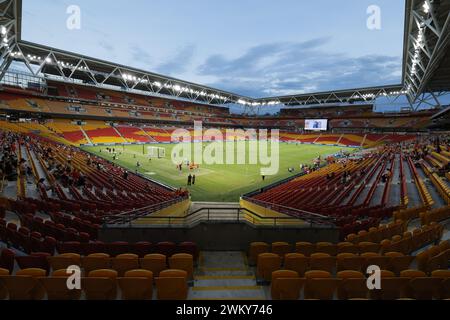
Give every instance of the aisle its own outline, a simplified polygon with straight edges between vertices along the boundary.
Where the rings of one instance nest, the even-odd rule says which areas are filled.
[[[215,300],[266,300],[266,294],[264,288],[256,284],[254,269],[248,266],[246,255],[242,252],[202,252],[200,256],[199,263],[194,281],[194,286],[190,288],[188,300],[202,300],[206,299]]]

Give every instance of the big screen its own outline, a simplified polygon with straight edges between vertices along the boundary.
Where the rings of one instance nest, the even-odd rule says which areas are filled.
[[[328,120],[324,119],[311,119],[309,120],[305,120],[305,130],[320,131],[326,131],[327,129],[328,124]]]

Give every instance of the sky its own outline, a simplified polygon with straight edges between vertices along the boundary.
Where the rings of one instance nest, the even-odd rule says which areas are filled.
[[[94,0],[23,0],[23,25],[22,38],[26,40],[182,79],[255,98],[273,96],[394,84],[401,84],[405,0],[221,0],[130,0],[126,1]],[[66,8],[74,4],[80,8],[80,29],[70,29],[66,26],[69,15]],[[371,4],[380,7],[380,29],[371,30],[366,26],[370,15],[366,11]]]

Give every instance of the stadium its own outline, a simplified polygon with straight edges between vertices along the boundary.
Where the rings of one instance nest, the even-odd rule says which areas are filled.
[[[450,0],[405,0],[401,81],[397,84],[282,95],[252,97],[33,42],[22,39],[22,26],[28,16],[21,0],[0,0],[1,56],[0,79],[0,300],[311,300],[450,300],[450,99]],[[396,112],[377,112],[381,100],[402,105]],[[380,286],[370,284],[378,275]],[[242,113],[231,112],[238,106]]]

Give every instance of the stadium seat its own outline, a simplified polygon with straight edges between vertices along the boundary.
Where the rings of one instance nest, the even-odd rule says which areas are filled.
[[[151,253],[152,251],[153,246],[152,243],[148,242],[138,242],[133,245],[130,245],[130,253],[133,253],[139,256],[139,258],[143,258],[146,255]]]
[[[47,300],[79,300],[81,297],[81,290],[75,289],[69,289],[67,285],[67,280],[69,276],[64,268],[64,270],[58,270],[50,277],[46,277],[38,278],[44,288],[47,294]]]
[[[297,253],[290,253],[285,256],[284,265],[285,270],[289,270],[297,272],[297,273],[299,277],[303,277],[305,273],[308,269],[308,258],[301,254]]]
[[[331,256],[336,256],[338,251],[338,249],[336,245],[329,242],[319,242],[316,244],[316,248],[315,252],[318,253],[323,253],[327,254]]]
[[[89,271],[88,277],[82,278],[82,287],[85,294],[87,300],[115,300],[117,295],[117,279],[118,275],[115,270],[104,269]]]
[[[50,256],[47,258],[49,263],[52,270],[59,270],[66,269],[70,266],[80,266],[81,264],[81,257],[79,254],[75,253],[65,253],[57,256]]]
[[[106,249],[106,253],[108,253],[111,257],[115,257],[119,255],[125,254],[129,252],[130,252],[130,245],[128,242],[124,242],[120,241],[121,242],[115,242],[107,244],[105,244]]]
[[[427,263],[427,269],[426,267],[427,272],[431,273],[432,271],[439,270],[444,270],[449,268],[450,266],[450,249],[448,249],[434,256],[430,257]]]
[[[199,256],[199,249],[196,243],[192,242],[183,242],[177,245],[177,253],[183,253],[192,255],[194,259],[194,264],[196,264],[198,260]]]
[[[24,269],[17,272],[15,276],[8,276],[2,277],[2,281],[7,289],[9,296],[9,300],[39,300],[43,299],[45,295],[45,291],[38,279],[38,278],[46,276],[46,270],[34,268],[29,269]]]
[[[407,270],[408,270],[410,266],[414,259],[414,257],[412,256],[406,256],[401,253],[397,252],[389,252],[384,255],[389,258],[389,262],[388,269],[394,272],[398,277],[402,271]]]
[[[440,295],[437,293],[441,287],[443,280],[439,278],[427,277],[417,277],[409,280],[409,287],[411,290],[411,298],[418,300],[432,300],[434,296]]]
[[[194,267],[193,260],[193,256],[189,254],[179,253],[181,254],[175,254],[171,257],[168,260],[169,264],[169,268],[172,269],[182,270],[186,271],[188,280],[192,280],[193,278]]]
[[[111,269],[116,270],[119,276],[122,277],[127,271],[132,270],[139,269],[139,259],[138,255],[132,254],[120,254],[113,258],[111,260]]]
[[[96,241],[86,244],[84,244],[84,255],[87,256],[98,253],[105,253],[107,254],[106,246],[105,243],[104,243],[100,241]]]
[[[340,280],[331,278],[331,273],[326,271],[320,270],[313,270],[305,273],[306,283],[305,281],[304,295],[305,299],[331,300],[334,296],[337,286]]]
[[[122,295],[122,300],[152,300],[153,294],[153,274],[151,271],[138,269],[134,270],[127,271],[123,277],[118,279],[118,282],[121,289]]]
[[[14,251],[13,251],[9,249],[3,249],[0,256],[0,268],[2,268],[6,269],[11,273],[12,273],[14,269],[14,265],[15,255]]]
[[[294,271],[288,270],[280,270],[272,272],[271,295],[273,300],[298,300],[300,296],[300,288],[301,280],[298,273]],[[287,279],[291,281],[281,281]]]
[[[342,242],[337,244],[337,254],[347,253],[358,254],[359,254],[359,247],[350,242]]]
[[[361,254],[371,252],[375,253],[379,253],[380,249],[380,245],[375,243],[369,242],[360,242],[359,245],[360,252]]]
[[[6,287],[4,285],[2,281],[2,277],[10,275],[9,270],[1,268],[0,269],[0,300],[4,300],[8,296],[8,292]]]
[[[69,242],[61,242],[57,244],[57,249],[59,254],[71,253],[75,253],[80,254],[80,255],[84,253],[80,242],[76,241],[73,241]]]
[[[450,277],[445,277],[447,278],[443,278],[440,286],[436,292],[436,296],[437,298],[442,300],[446,300],[450,299]]]
[[[258,255],[264,253],[268,253],[269,251],[269,246],[267,243],[263,242],[254,242],[250,244],[249,255],[249,265],[252,266],[256,265]]]
[[[335,270],[336,264],[336,258],[329,255],[330,254],[322,253],[315,253],[311,255],[310,260],[310,266],[311,270],[322,270],[331,273]]]
[[[16,256],[15,258],[17,262],[17,263],[21,269],[41,269],[45,270],[47,275],[49,272],[49,265],[47,260],[50,255],[47,253],[34,253],[34,254],[27,256]]]
[[[162,254],[169,258],[174,254],[176,253],[177,247],[175,243],[171,242],[161,242],[157,244],[155,249],[155,253]]]
[[[315,247],[312,243],[308,242],[297,242],[295,246],[295,250],[297,254],[298,253],[305,255],[307,257],[311,256],[315,251]]]
[[[271,252],[278,255],[279,255],[283,260],[285,255],[291,252],[291,250],[290,245],[286,242],[273,242],[271,246]]]
[[[406,278],[393,277],[389,277],[389,274],[386,274],[386,276],[381,275],[381,289],[371,290],[370,295],[371,299],[376,300],[395,300],[403,297],[402,295],[407,285],[409,280]]]
[[[353,270],[354,271],[362,271],[362,267],[364,260],[364,258],[352,253],[342,253],[337,255],[336,260],[337,258],[337,271]]]
[[[170,269],[160,272],[160,276],[156,278],[157,296],[157,300],[186,300],[188,293],[187,276],[187,272],[182,270],[175,270]]]
[[[142,269],[148,270],[152,272],[154,276],[155,277],[159,277],[160,272],[167,269],[167,259],[165,255],[159,254],[150,254],[143,257],[145,258],[140,259],[140,264]]]
[[[89,274],[92,270],[106,269],[110,268],[110,258],[108,254],[102,253],[94,253],[82,258],[82,267],[83,267],[86,274]]]
[[[382,256],[376,253],[370,252],[366,253],[361,254],[361,256],[364,260],[363,265],[363,271],[368,270],[366,269],[370,266],[377,266],[382,270],[387,270],[389,266],[390,257]]]
[[[366,299],[368,296],[368,290],[366,280],[363,273],[356,271],[348,270],[337,272],[337,278],[342,280],[338,287],[337,296],[339,300],[360,299]]]
[[[257,278],[270,283],[272,274],[275,271],[280,270],[281,266],[281,258],[279,255],[272,253],[263,253],[258,255],[257,262]]]

